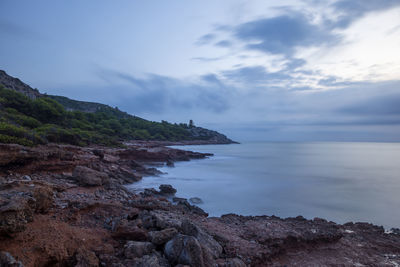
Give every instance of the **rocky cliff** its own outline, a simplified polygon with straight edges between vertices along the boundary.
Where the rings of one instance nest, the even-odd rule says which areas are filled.
[[[23,94],[27,96],[32,99],[34,99],[41,96],[41,95],[37,89],[34,89],[17,78],[15,78],[9,75],[4,71],[0,69],[0,85],[2,85],[6,88],[14,90]]]

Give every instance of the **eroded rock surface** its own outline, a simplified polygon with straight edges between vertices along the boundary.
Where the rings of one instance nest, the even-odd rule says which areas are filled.
[[[143,163],[149,163],[153,155],[155,161],[184,159],[191,155],[162,148],[140,144],[127,150],[103,148],[78,148],[70,146],[55,146],[31,148],[11,145],[0,151],[0,252],[0,266],[91,266],[207,266],[232,267],[255,266],[395,266],[400,264],[400,237],[395,230],[391,233],[385,233],[384,228],[365,223],[350,223],[341,225],[321,219],[307,220],[302,217],[284,219],[272,216],[242,216],[231,214],[216,218],[210,218],[200,208],[190,204],[186,199],[176,197],[172,204],[157,190],[149,190],[148,194],[136,194],[126,189],[123,184],[139,179],[148,170]]]

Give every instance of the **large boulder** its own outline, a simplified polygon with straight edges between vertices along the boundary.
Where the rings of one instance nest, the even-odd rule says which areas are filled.
[[[159,186],[159,189],[161,194],[172,195],[176,193],[177,191],[176,189],[172,187],[172,185],[167,184],[163,184]]]
[[[84,186],[100,186],[108,183],[109,181],[109,176],[106,174],[89,168],[84,166],[78,166],[74,169],[72,177],[81,185]]]
[[[145,255],[141,258],[136,261],[134,267],[170,267],[170,265],[167,260],[160,255],[160,253],[156,252],[153,253],[149,255]]]
[[[216,260],[221,254],[223,249],[221,245],[212,237],[199,227],[188,220],[184,220],[182,223],[182,232],[186,235],[195,237],[199,242],[204,250],[207,250]]]
[[[166,256],[171,264],[171,265],[175,265],[180,264],[189,265],[193,267],[206,267],[214,265],[214,261],[212,256],[208,250],[204,250],[199,242],[195,237],[186,235],[178,234],[171,240],[166,243],[164,250]]]
[[[33,209],[35,202],[33,198],[25,194],[16,194],[8,198],[4,197],[0,199],[0,235],[6,235],[8,236],[14,233],[17,233],[25,230],[27,223],[33,221]]]
[[[175,228],[168,228],[161,231],[155,231],[149,232],[149,237],[151,242],[156,245],[161,245],[172,239],[178,232]]]
[[[52,207],[54,201],[52,188],[49,186],[38,186],[34,189],[33,196],[36,202],[36,212],[45,213]]]

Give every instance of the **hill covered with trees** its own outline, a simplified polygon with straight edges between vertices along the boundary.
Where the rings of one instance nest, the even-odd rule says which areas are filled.
[[[83,146],[93,144],[112,146],[120,146],[124,140],[148,140],[171,141],[196,140],[213,140],[217,143],[231,143],[232,141],[222,134],[192,125],[182,124],[173,124],[165,121],[155,122],[146,120],[103,104],[79,101],[60,96],[54,96],[41,94],[35,89],[31,88],[17,79],[7,75],[4,71],[0,71],[0,143],[15,143],[30,146],[49,143],[62,143]]]

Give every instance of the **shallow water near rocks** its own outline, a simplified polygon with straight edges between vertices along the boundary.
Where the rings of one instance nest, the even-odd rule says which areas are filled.
[[[212,216],[233,213],[244,215],[274,215],[282,217],[292,217],[300,215],[310,219],[320,217],[340,223],[355,221],[369,222],[389,228],[400,227],[400,160],[400,143],[322,143],[251,143],[228,145],[209,145],[176,147],[181,149],[214,153],[214,156],[207,159],[177,162],[174,168],[163,167],[159,170],[168,173],[157,177],[148,177],[128,187],[133,189],[156,188],[161,184],[170,184],[178,190],[177,196],[186,198],[195,197],[202,198],[203,204],[197,204]]]

